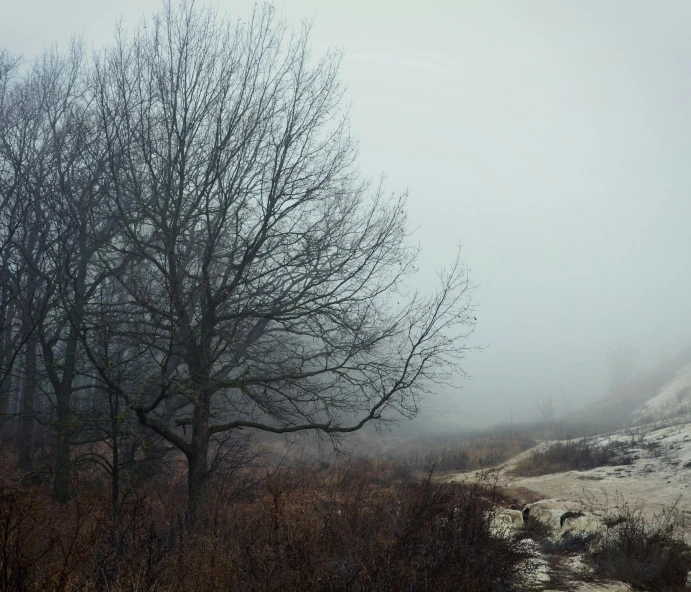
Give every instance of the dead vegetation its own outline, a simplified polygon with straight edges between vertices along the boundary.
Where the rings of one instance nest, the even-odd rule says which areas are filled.
[[[390,465],[373,460],[268,473],[255,488],[232,500],[216,489],[208,521],[191,525],[186,519],[183,493],[174,480],[152,482],[121,504],[120,515],[113,517],[106,496],[83,485],[69,504],[54,504],[47,490],[38,485],[22,490],[4,482],[0,499],[0,590],[138,590],[174,591],[197,590],[366,591],[423,590],[511,591],[519,588],[521,562],[527,558],[515,539],[499,536],[492,528],[494,505],[504,501],[498,489],[484,485],[437,483],[428,475],[425,479],[402,480]]]
[[[582,511],[596,516],[603,531],[558,530],[536,518],[515,529],[496,519],[508,508],[515,511],[536,500],[524,498],[526,492],[502,490],[488,478],[460,483],[441,482],[412,469],[410,465],[380,458],[300,461],[292,458],[281,470],[269,469],[269,462],[214,479],[208,519],[192,523],[186,513],[184,475],[170,462],[157,474],[123,492],[116,516],[102,487],[89,470],[78,474],[73,484],[74,497],[67,505],[52,502],[48,483],[20,481],[6,457],[0,482],[0,592],[15,590],[84,590],[182,592],[189,590],[364,591],[431,590],[501,591],[524,590],[537,558],[549,565],[551,584],[570,585],[578,578],[625,582],[644,590],[668,591],[683,590],[691,563],[691,553],[682,538],[684,516],[675,507],[652,520],[620,497],[581,499]],[[565,568],[564,557],[582,557],[594,572],[578,574]],[[562,518],[579,518],[583,512],[567,511]],[[623,454],[624,446],[610,447]]]
[[[389,446],[381,451],[382,455],[393,462],[409,467],[413,471],[428,471],[432,469],[439,472],[453,471],[464,472],[494,467],[535,445],[535,440],[523,433],[498,431],[493,433],[470,434],[462,439],[458,437],[415,439],[397,443]]]
[[[632,463],[632,457],[626,453],[626,444],[614,441],[603,444],[597,444],[585,438],[577,441],[556,442],[541,450],[537,450],[517,463],[510,473],[521,476],[537,476],[574,470],[583,471],[603,466],[627,465]]]
[[[590,507],[607,527],[605,532],[590,547],[586,556],[597,575],[631,584],[635,589],[673,592],[687,589],[687,580],[691,564],[691,549],[684,540],[685,522],[684,515],[677,504],[651,517],[644,515],[642,507],[630,503],[618,494],[613,498],[605,497],[605,501],[595,502],[593,497],[589,501]]]

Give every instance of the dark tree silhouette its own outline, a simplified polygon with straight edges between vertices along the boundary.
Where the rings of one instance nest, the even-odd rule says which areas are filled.
[[[2,302],[3,343],[24,343],[23,417],[33,418],[32,397],[40,373],[50,406],[44,422],[55,434],[54,498],[68,500],[71,449],[104,441],[108,446],[79,451],[107,467],[113,478],[113,507],[116,512],[123,416],[133,414],[140,425],[187,456],[190,514],[197,518],[207,502],[211,442],[228,440],[238,430],[285,434],[312,431],[333,441],[366,425],[415,416],[421,396],[462,373],[466,339],[475,324],[467,270],[458,255],[433,288],[423,293],[409,286],[419,255],[408,235],[405,196],[389,195],[383,186],[362,180],[356,165],[357,145],[349,130],[349,115],[339,74],[340,54],[310,55],[308,25],[294,31],[279,20],[271,6],[258,7],[249,20],[233,22],[193,3],[169,4],[150,22],[130,33],[119,29],[114,45],[88,61],[77,42],[64,57],[51,49],[5,93],[13,60],[0,58],[0,123],[4,131],[0,163],[3,233],[2,273],[12,280]],[[3,365],[11,350],[3,345]]]

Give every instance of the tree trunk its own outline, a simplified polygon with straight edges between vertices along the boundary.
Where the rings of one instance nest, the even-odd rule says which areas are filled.
[[[112,512],[113,518],[116,519],[119,517],[119,451],[117,439],[117,434],[115,434],[113,438],[112,463],[111,484]]]
[[[54,427],[56,432],[55,467],[53,489],[53,499],[58,502],[64,503],[70,500],[69,477],[71,468],[70,447],[74,427],[70,404],[76,372],[76,356],[78,341],[77,331],[73,326],[67,339],[64,357],[64,364],[58,374],[54,352],[44,334],[45,327],[41,325],[40,334],[47,374],[55,392],[56,402],[57,421]]]
[[[2,328],[0,331],[0,432],[7,419],[12,383],[11,367],[14,361],[14,349],[12,324],[15,316],[15,307],[13,303],[7,303],[10,298],[10,291],[7,280],[4,280],[2,288],[2,292],[0,296],[2,300],[2,308],[0,314],[0,323]],[[8,269],[9,253],[6,253],[1,263],[3,271]]]
[[[11,391],[11,373],[10,364],[12,356],[12,333],[8,318],[4,318],[0,317],[0,321],[5,325],[0,333],[0,426],[6,421],[9,405],[9,399]],[[9,315],[4,316],[9,317]]]
[[[4,377],[0,377],[0,435],[3,435],[5,430],[3,429],[8,420],[10,398],[12,390],[12,375],[8,372]]]
[[[22,398],[20,412],[20,430],[18,440],[18,455],[19,467],[26,472],[32,470],[34,419],[34,402],[36,382],[37,356],[37,338],[33,331],[26,341],[25,346],[24,374],[23,381]]]
[[[61,503],[65,503],[70,500],[69,477],[71,463],[70,454],[70,423],[71,421],[70,414],[65,410],[69,407],[60,399],[64,398],[64,393],[57,393],[58,404],[57,407],[57,417],[58,423],[54,478],[53,487],[53,500]]]
[[[109,405],[111,428],[112,446],[111,483],[112,512],[114,520],[117,520],[119,513],[119,483],[120,447],[119,434],[120,430],[119,401],[118,395],[111,389],[109,389]]]
[[[54,479],[53,498],[56,502],[64,503],[70,500],[69,479],[71,467],[70,450],[73,428],[73,418],[70,406],[76,372],[76,365],[79,337],[75,324],[73,324],[66,344],[64,363],[60,378],[54,371],[48,370],[48,376],[52,383],[55,390],[57,407],[57,438],[56,463]],[[69,311],[76,323],[82,319],[87,268],[87,263],[92,253],[85,248],[86,233],[84,228],[80,226],[80,262],[76,285],[76,303],[74,308]],[[41,338],[45,360],[54,361],[54,354],[45,339],[42,326]]]
[[[208,452],[208,439],[200,445],[202,446],[195,446],[192,452],[187,455],[188,465],[188,476],[189,514],[190,520],[194,523],[204,520],[207,513],[210,494],[209,489]]]

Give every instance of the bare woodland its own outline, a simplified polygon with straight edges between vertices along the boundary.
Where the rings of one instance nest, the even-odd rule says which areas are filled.
[[[5,52],[0,54],[0,405],[3,445],[12,447],[26,476],[50,473],[55,501],[69,500],[74,466],[92,462],[112,482],[113,510],[117,513],[120,470],[135,463],[158,463],[164,455],[184,455],[188,469],[190,517],[199,517],[207,500],[211,457],[241,434],[315,432],[337,444],[339,437],[367,425],[415,415],[421,396],[456,377],[474,321],[467,270],[460,258],[438,274],[438,283],[419,292],[412,287],[418,252],[410,236],[404,195],[390,194],[383,185],[363,180],[356,165],[357,147],[339,74],[339,54],[311,55],[308,25],[294,30],[281,21],[270,6],[258,7],[248,21],[234,21],[193,4],[166,4],[156,18],[131,31],[119,29],[108,48],[90,53],[77,40],[64,52],[53,48],[29,64]]]

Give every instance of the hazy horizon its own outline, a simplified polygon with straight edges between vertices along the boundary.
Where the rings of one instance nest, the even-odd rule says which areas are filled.
[[[680,2],[553,3],[447,2],[325,5],[313,0],[274,3],[292,25],[312,18],[315,54],[331,46],[344,49],[342,73],[352,105],[352,130],[360,137],[360,167],[367,178],[384,174],[391,192],[408,191],[409,222],[421,249],[419,284],[423,289],[435,270],[449,263],[459,242],[476,288],[478,327],[469,344],[485,348],[469,354],[465,367],[473,379],[458,381],[463,390],[444,389],[426,400],[421,421],[467,428],[527,418],[539,397],[552,395],[557,413],[572,411],[603,395],[611,385],[612,361],[622,351],[633,371],[647,369],[690,344],[691,282],[687,269],[691,258],[691,167],[691,112],[687,106],[691,90],[691,4]],[[126,0],[121,3],[36,0],[4,4],[0,32],[1,45],[30,59],[55,42],[65,48],[72,34],[83,35],[87,46],[97,48],[111,41],[117,17],[130,27],[160,7],[158,0]],[[247,15],[251,1],[212,3],[232,15]]]

